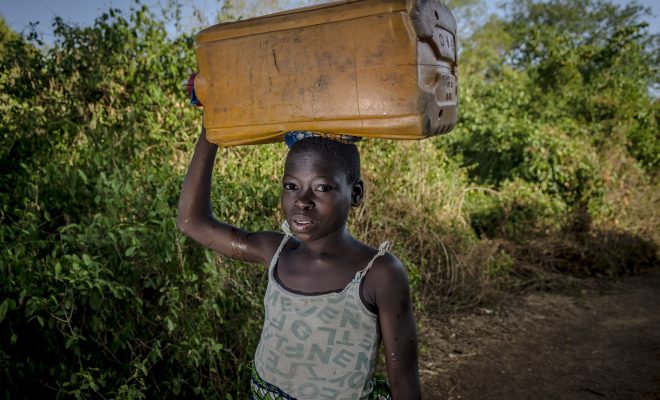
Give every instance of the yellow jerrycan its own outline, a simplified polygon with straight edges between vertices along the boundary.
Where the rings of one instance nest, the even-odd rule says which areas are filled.
[[[308,7],[240,21],[215,25],[201,31],[196,37],[196,53],[199,71],[193,82],[194,92],[204,108],[203,121],[209,140],[222,146],[268,143],[282,140],[284,133],[296,129],[386,139],[421,139],[448,132],[455,126],[458,113],[456,23],[451,11],[438,0],[348,0]]]

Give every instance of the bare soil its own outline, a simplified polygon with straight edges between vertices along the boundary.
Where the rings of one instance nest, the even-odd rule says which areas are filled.
[[[424,399],[505,399],[509,400],[528,399],[627,399],[660,399],[660,270],[645,275],[613,281],[583,280],[560,293],[539,292],[508,299],[497,306],[485,306],[474,312],[439,320],[421,320],[420,337],[420,371]]]

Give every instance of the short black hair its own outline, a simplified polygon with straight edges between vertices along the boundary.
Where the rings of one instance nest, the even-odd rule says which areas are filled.
[[[351,143],[345,143],[317,136],[312,136],[300,140],[294,143],[290,149],[290,153],[302,153],[312,151],[335,158],[339,161],[346,174],[347,181],[350,185],[355,183],[361,178],[360,169],[360,156],[356,145]]]

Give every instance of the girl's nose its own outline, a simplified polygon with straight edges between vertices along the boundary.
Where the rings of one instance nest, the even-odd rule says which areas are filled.
[[[315,204],[311,201],[303,199],[296,199],[294,203],[294,205],[298,208],[302,210],[308,210],[313,208]]]
[[[314,203],[310,198],[308,194],[308,193],[301,191],[300,195],[295,199],[294,204],[298,209],[304,210],[308,210],[314,208]]]

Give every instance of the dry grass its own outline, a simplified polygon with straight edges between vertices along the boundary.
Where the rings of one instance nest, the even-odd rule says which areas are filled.
[[[632,232],[641,237],[651,240],[656,243],[660,243],[660,183],[657,178],[649,177],[622,148],[613,147],[604,151],[603,159],[607,160],[602,164],[607,168],[602,172],[604,185],[604,205],[596,211],[596,219],[594,223],[599,229]]]
[[[363,173],[367,188],[365,203],[354,214],[351,221],[351,229],[357,236],[374,245],[383,240],[393,241],[392,252],[402,260],[407,267],[417,305],[423,309],[435,312],[473,306],[482,301],[489,277],[485,272],[494,249],[489,242],[479,242],[470,229],[467,218],[461,208],[468,185],[464,171],[453,164],[429,140],[417,142],[397,143],[395,150],[385,142],[369,143],[363,151]]]
[[[367,189],[365,204],[354,213],[350,227],[357,236],[374,245],[383,240],[394,240],[393,254],[397,255],[408,268],[416,303],[425,314],[446,314],[473,307],[506,294],[530,290],[546,290],[563,288],[576,278],[595,276],[611,277],[638,274],[658,265],[658,248],[656,241],[658,223],[657,206],[659,195],[650,182],[641,182],[644,178],[638,171],[630,169],[628,160],[620,160],[617,180],[607,180],[602,210],[596,213],[598,221],[594,224],[590,213],[582,207],[567,217],[562,229],[542,230],[523,239],[502,237],[495,239],[477,238],[469,225],[469,216],[462,208],[466,193],[481,188],[470,186],[463,170],[453,164],[429,141],[398,144],[396,150],[382,142],[363,144],[363,168]]]

